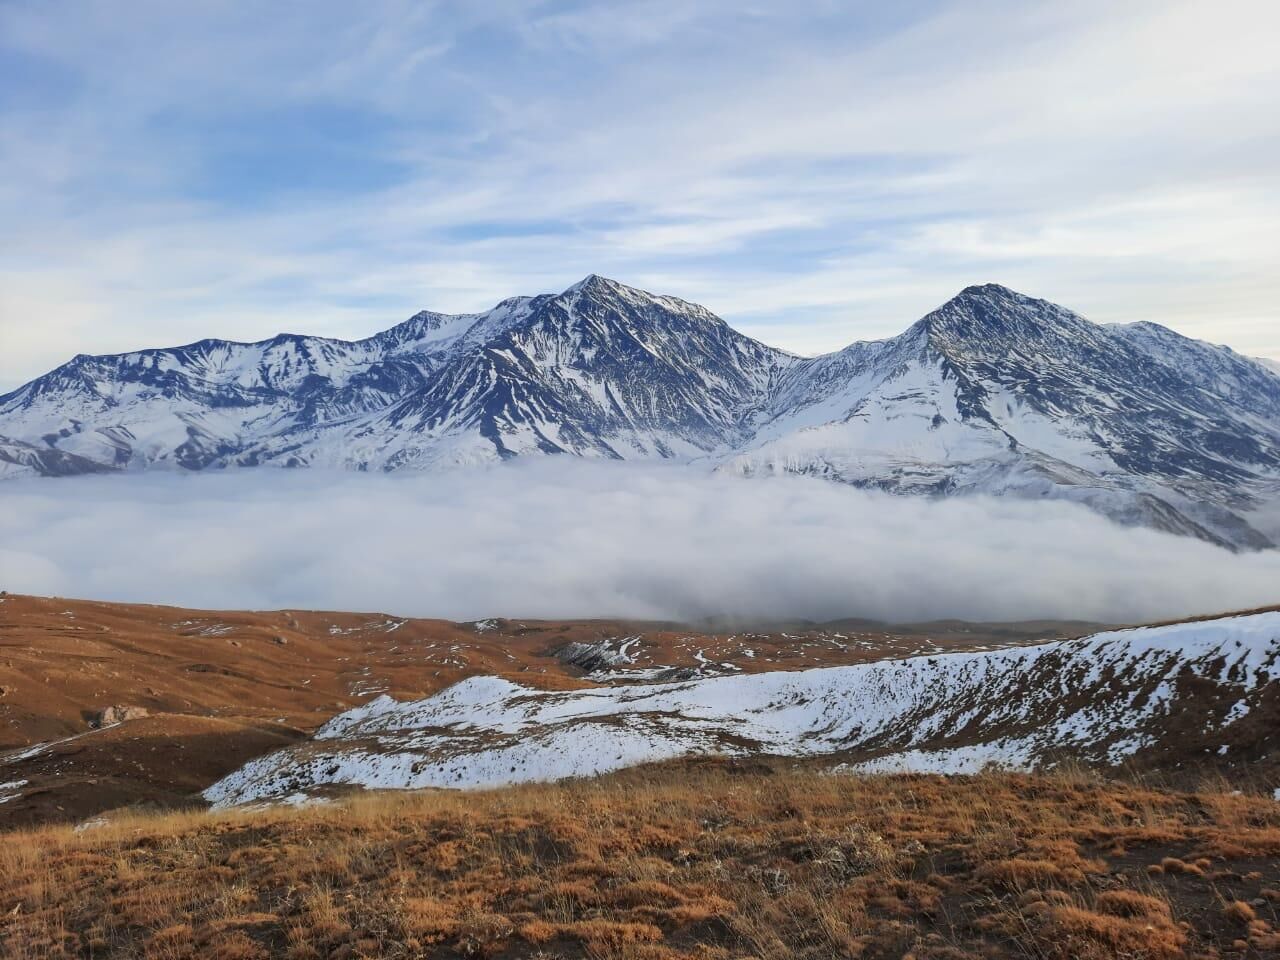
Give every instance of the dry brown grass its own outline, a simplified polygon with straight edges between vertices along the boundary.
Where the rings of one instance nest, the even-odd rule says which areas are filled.
[[[1261,957],[1276,949],[1278,869],[1271,838],[1280,828],[1280,806],[1266,797],[1181,794],[1083,776],[852,777],[781,765],[748,771],[706,763],[653,767],[595,780],[485,792],[368,795],[322,809],[126,817],[92,832],[48,828],[0,837],[0,956],[8,958],[312,958],[409,957],[772,958],[1088,958]]]

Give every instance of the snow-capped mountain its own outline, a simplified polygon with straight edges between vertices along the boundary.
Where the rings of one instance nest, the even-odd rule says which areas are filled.
[[[204,792],[215,806],[283,798],[333,786],[473,788],[598,774],[641,763],[699,754],[834,756],[863,769],[975,772],[988,762],[1029,768],[1066,759],[1113,765],[1132,760],[1159,769],[1167,753],[1225,755],[1246,762],[1275,761],[1259,751],[1256,731],[1272,723],[1280,674],[1280,612],[1101,633],[1085,639],[995,651],[949,654],[789,672],[779,671],[681,682],[607,686],[565,691],[543,691],[494,676],[471,677],[425,700],[401,703],[383,695],[333,718],[307,743],[254,760]]]
[[[1099,326],[1059,306],[994,285],[970,287],[894,339],[854,344],[842,352],[796,363],[781,380],[775,406],[747,449],[730,458],[725,468],[745,473],[799,472],[901,492],[948,493],[975,492],[1077,500],[1117,519],[1249,548],[1269,547],[1269,538],[1242,517],[1274,500],[1280,469],[1280,376],[1227,348],[1188,339],[1153,323]]]
[[[1075,499],[1126,523],[1154,526],[1235,547],[1266,548],[1277,533],[1264,518],[1280,499],[1280,376],[1259,362],[1150,324],[1099,326],[1057,306],[993,285],[971,287],[897,336],[806,360],[746,338],[701,306],[591,276],[558,295],[513,298],[484,313],[458,316],[424,312],[378,335],[356,342],[288,335],[250,344],[215,340],[106,357],[81,356],[0,399],[0,474],[60,474],[149,467],[326,466],[381,470],[433,468],[548,453],[616,459],[677,459],[747,475],[798,472],[903,493],[982,493]]]
[[[796,359],[743,336],[702,307],[591,276],[557,296],[513,298],[482,314],[455,316],[424,313],[367,340],[352,342],[286,335],[251,344],[206,340],[189,346],[104,357],[82,356],[0,399],[0,434],[122,468],[172,465],[194,469],[267,463],[290,466],[329,465],[379,470],[486,461],[533,453],[565,453],[612,458],[690,458],[736,447],[748,439],[750,413],[764,404],[780,371]]]
[[[704,308],[672,298],[650,295],[593,275],[558,296],[524,301],[521,312],[497,323],[487,314],[461,337],[462,346],[452,346],[423,387],[369,416],[355,418],[337,431],[324,424],[279,435],[254,448],[251,456],[279,460],[301,442],[306,448],[305,462],[389,469],[475,462],[531,454],[567,454],[614,459],[694,458],[735,448],[749,438],[749,414],[764,404],[781,370],[795,359],[740,334]]]

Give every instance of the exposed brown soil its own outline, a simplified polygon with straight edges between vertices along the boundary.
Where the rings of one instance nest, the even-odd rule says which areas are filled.
[[[708,633],[677,625],[612,621],[495,621],[467,624],[375,614],[307,611],[209,611],[4,594],[0,599],[0,783],[25,780],[20,797],[0,804],[0,827],[64,820],[77,821],[125,805],[178,806],[193,803],[193,795],[249,759],[304,737],[336,713],[383,692],[404,700],[427,696],[467,675],[498,674],[546,688],[588,684],[582,670],[556,655],[570,645],[633,637],[634,667],[759,671],[851,663],[944,650],[981,649],[1083,632],[1086,625],[1044,623],[996,625],[949,623],[896,628],[858,622]],[[143,707],[150,715],[98,732],[90,726],[97,712],[116,705]],[[13,757],[36,743],[53,745],[17,762]]]
[[[9,834],[0,845],[0,955],[15,958],[470,958],[860,958],[946,960],[983,957],[1067,960],[1276,957],[1280,946],[1280,805],[1266,797],[1214,789],[1181,794],[1082,774],[864,777],[824,774],[812,764],[704,761],[638,769],[594,780],[481,792],[370,795],[312,809],[125,817],[79,834],[63,826]]]

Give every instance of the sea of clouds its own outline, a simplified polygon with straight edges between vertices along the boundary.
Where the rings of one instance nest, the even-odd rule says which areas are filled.
[[[854,616],[903,621],[951,617],[979,620],[1050,618],[1130,621],[1280,603],[1280,552],[1235,555],[1195,540],[1120,527],[1076,505],[986,498],[935,500],[895,497],[804,478],[739,479],[678,467],[551,460],[431,475],[377,475],[262,469],[213,474],[163,473],[9,482],[0,487],[0,588],[15,592],[220,608],[310,608],[362,610],[466,620],[492,616],[539,618],[618,616],[696,621],[708,617],[823,620]]]

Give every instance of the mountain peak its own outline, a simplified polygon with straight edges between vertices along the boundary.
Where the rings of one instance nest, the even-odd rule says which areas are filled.
[[[998,283],[986,283],[966,286],[949,302],[965,302],[977,300],[988,301],[1012,301],[1035,302],[1033,298]]]
[[[936,343],[949,346],[987,341],[1008,343],[1035,341],[1067,335],[1079,335],[1095,328],[1093,324],[1069,310],[1048,301],[1030,297],[995,282],[967,287],[921,320],[918,326],[928,331]]]
[[[563,294],[584,293],[612,293],[621,290],[631,289],[616,281],[598,274],[591,273],[565,290]]]
[[[1010,294],[1018,296],[1024,296],[1024,295],[1003,284],[992,282],[977,284],[971,284],[962,289],[960,295],[971,294]]]
[[[656,304],[669,306],[677,302],[672,298],[666,298],[593,273],[568,288],[556,298],[572,313],[582,304],[626,312],[646,309]]]

